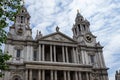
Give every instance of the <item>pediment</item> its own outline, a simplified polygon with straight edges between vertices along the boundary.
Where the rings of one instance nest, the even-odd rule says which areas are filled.
[[[52,41],[67,42],[77,42],[75,41],[71,38],[60,32],[55,32],[57,33],[50,34],[46,36],[43,36],[41,39],[41,40]]]

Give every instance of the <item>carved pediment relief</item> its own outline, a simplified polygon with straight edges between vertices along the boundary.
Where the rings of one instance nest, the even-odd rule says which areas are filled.
[[[76,42],[71,38],[69,38],[69,37],[65,35],[60,33],[56,33],[56,34],[49,35],[42,38],[42,40],[54,41],[67,42]]]

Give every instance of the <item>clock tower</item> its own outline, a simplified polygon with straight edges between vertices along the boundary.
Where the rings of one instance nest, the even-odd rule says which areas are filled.
[[[30,19],[30,15],[29,14],[24,6],[22,6],[22,7],[15,17],[15,22],[10,28],[10,30],[8,34],[8,38],[12,39],[10,38],[17,40],[32,40],[32,30],[31,30],[29,25],[30,23],[29,24]]]
[[[74,24],[72,29],[73,33],[73,39],[78,42],[78,57],[79,63],[86,64],[84,65],[89,65],[89,64],[93,66],[92,73],[92,74],[96,76],[92,76],[92,80],[108,80],[107,69],[108,69],[105,65],[103,54],[103,52],[102,48],[103,48],[100,44],[100,43],[96,41],[96,36],[94,36],[90,30],[90,25],[89,21],[82,16],[79,12],[78,10],[77,13],[75,20],[75,24]],[[96,75],[100,75],[99,77]]]
[[[86,19],[84,19],[84,18],[79,12],[78,10],[77,13],[75,20],[75,24],[73,24],[73,29],[72,27],[73,33],[73,39],[82,44],[89,45],[87,46],[91,45],[89,46],[94,46],[96,42],[96,36],[94,36],[91,32],[89,27],[90,25],[89,21]]]

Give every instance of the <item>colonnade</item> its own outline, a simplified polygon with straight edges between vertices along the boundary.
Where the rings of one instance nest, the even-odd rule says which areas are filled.
[[[74,72],[71,72],[71,71],[62,71],[63,76],[62,76],[62,80],[84,80],[85,79],[85,80],[90,80],[90,74],[86,72],[84,76],[82,75],[82,72],[79,72],[79,71],[74,71]],[[36,76],[36,79],[34,79],[34,80],[47,80],[45,78],[47,78],[47,76],[45,74],[46,73],[46,70],[39,70],[37,71],[38,76]],[[50,71],[50,79],[49,80],[61,80],[61,79],[58,78],[61,78],[61,77],[58,77],[59,74],[57,70],[49,70]],[[27,69],[25,73],[25,80],[33,80],[33,70],[32,69],[29,69],[29,71]],[[72,73],[72,76],[71,73]],[[71,78],[71,77],[73,77]],[[74,74],[73,74],[74,73]],[[83,78],[84,77],[84,78]]]
[[[57,45],[47,45],[47,46],[51,46],[49,47],[50,49],[50,61],[53,62],[57,62],[56,57],[57,53],[56,55],[57,50],[57,48],[56,50]],[[68,62],[69,64],[69,56],[70,52],[69,54],[68,51],[69,47],[67,46],[60,46],[62,50],[62,62]],[[44,47],[46,46],[45,44],[40,44],[39,47],[39,53],[38,51],[39,57],[39,61],[45,61],[45,50],[48,50]],[[72,59],[74,63],[79,63],[79,60],[77,54],[78,54],[77,49],[76,47],[70,47],[72,50]]]

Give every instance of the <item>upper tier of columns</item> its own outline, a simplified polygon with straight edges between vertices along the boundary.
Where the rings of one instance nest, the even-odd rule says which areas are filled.
[[[67,62],[68,63],[70,62],[70,59],[72,60],[72,63],[78,63],[79,61],[78,61],[79,60],[77,55],[78,55],[77,48],[76,47],[68,47],[68,46],[58,46],[61,47],[61,53],[60,54],[62,55],[62,58],[61,58],[62,59],[62,62]],[[49,56],[50,57],[50,60],[49,61],[51,61],[51,62],[57,62],[57,61],[56,59],[58,54],[56,54],[58,49],[57,49],[57,45],[45,45],[45,44],[41,44],[39,45],[39,50],[38,49],[39,61],[45,61],[45,55],[46,55],[45,50],[48,50],[48,48],[45,47],[45,46],[49,46],[49,54],[51,55]],[[68,51],[68,50],[70,50]],[[71,57],[71,58],[70,58]]]

